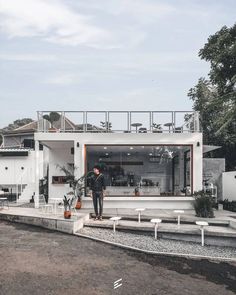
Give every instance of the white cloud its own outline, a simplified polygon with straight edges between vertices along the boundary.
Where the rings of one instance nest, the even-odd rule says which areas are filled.
[[[6,34],[11,38],[16,37],[33,37],[38,36],[45,40],[56,43],[68,45],[74,45],[83,44],[92,47],[104,42],[109,36],[108,32],[91,24],[91,17],[86,17],[76,12],[64,4],[60,1],[50,0],[52,1],[40,0],[0,0],[0,11],[1,17],[0,26],[0,30]]]
[[[46,62],[56,61],[58,60],[56,56],[55,55],[45,54],[24,54],[6,53],[1,53],[0,51],[0,60],[9,61],[16,61],[23,62],[21,61],[28,62],[37,62],[48,61]]]
[[[106,0],[99,0],[101,1],[93,0],[88,1],[83,1],[77,5],[80,6],[86,7],[92,9],[103,11],[112,15],[119,16],[129,16],[130,20],[135,20],[139,23],[149,23],[157,20],[167,16],[174,13],[177,9],[173,5],[155,0],[154,1],[148,0],[112,0],[114,1]]]
[[[55,75],[48,78],[44,81],[47,84],[51,84],[60,86],[65,86],[73,84],[78,84],[80,81],[79,77],[77,75],[69,73],[56,73]]]

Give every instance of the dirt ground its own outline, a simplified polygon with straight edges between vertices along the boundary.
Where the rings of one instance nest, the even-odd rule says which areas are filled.
[[[199,294],[204,295],[211,294],[236,294],[236,264],[216,263],[205,260],[193,260],[182,258],[169,258],[137,253],[86,239],[25,225],[4,222],[0,221],[0,264],[1,268],[0,281],[0,295],[30,295],[79,294],[84,295],[103,294],[137,294],[160,295],[165,294],[172,295]],[[114,282],[122,277],[122,286],[114,290]]]

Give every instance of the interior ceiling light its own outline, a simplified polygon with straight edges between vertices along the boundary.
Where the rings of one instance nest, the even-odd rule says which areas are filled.
[[[130,156],[132,154],[128,153],[127,152],[127,156]]]
[[[108,147],[104,147],[105,151],[107,148]]]
[[[148,154],[151,156],[154,154],[150,153]]]
[[[110,155],[108,154],[110,153],[105,153],[106,156]]]
[[[130,147],[130,150],[133,150],[133,147]]]

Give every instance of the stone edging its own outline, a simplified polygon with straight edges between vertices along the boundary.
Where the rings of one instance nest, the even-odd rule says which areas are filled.
[[[236,258],[228,258],[209,256],[205,256],[193,254],[176,253],[170,252],[162,252],[146,250],[118,243],[107,241],[103,239],[92,237],[91,236],[78,233],[77,233],[74,235],[81,237],[100,242],[112,245],[118,247],[126,249],[131,250],[138,252],[147,253],[145,254],[159,255],[175,257],[183,257],[198,260],[202,259],[206,259],[218,262],[236,262]]]

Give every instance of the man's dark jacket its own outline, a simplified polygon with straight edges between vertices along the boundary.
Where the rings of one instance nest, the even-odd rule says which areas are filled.
[[[101,192],[106,189],[105,180],[104,176],[101,172],[99,175],[95,175],[95,174],[90,177],[89,185],[90,189],[94,192]]]

